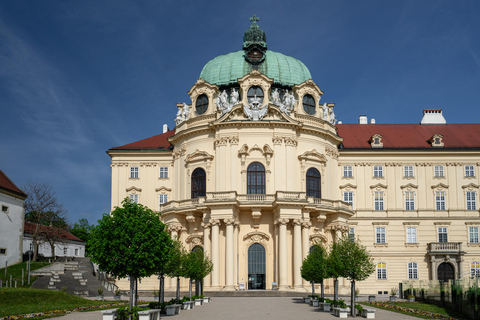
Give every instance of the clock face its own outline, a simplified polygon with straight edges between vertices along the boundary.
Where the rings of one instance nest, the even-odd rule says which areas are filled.
[[[260,61],[262,59],[263,55],[263,53],[259,50],[255,48],[251,50],[250,50],[247,55],[250,60],[253,61]]]

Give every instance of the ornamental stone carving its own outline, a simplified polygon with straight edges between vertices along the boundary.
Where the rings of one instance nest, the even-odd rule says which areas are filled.
[[[245,235],[243,238],[244,241],[248,241],[252,243],[258,243],[267,242],[270,238],[270,236],[265,233],[258,231],[254,231]]]
[[[281,225],[285,225],[289,223],[289,219],[287,218],[280,218],[276,220],[276,223]]]
[[[264,118],[268,111],[268,105],[266,104],[260,107],[261,103],[261,102],[259,98],[255,95],[254,97],[250,99],[249,104],[247,107],[244,103],[243,108],[245,115],[250,119],[248,120],[257,121],[261,120]]]
[[[216,226],[220,225],[220,220],[218,219],[211,219],[210,222],[211,226]]]
[[[272,92],[272,96],[271,96],[273,104],[279,107],[280,111],[286,114],[286,115],[290,115],[290,112],[294,110],[295,105],[297,101],[294,96],[293,93],[289,93],[287,89],[285,92],[281,100],[280,97],[280,93],[277,88]]]
[[[236,220],[233,218],[226,218],[228,219],[224,219],[224,223],[227,225],[234,225]]]

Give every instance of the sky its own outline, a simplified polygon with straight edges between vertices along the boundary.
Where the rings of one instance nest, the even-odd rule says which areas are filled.
[[[111,209],[111,160],[105,150],[162,133],[163,123],[173,129],[177,103],[192,104],[187,93],[197,80],[204,65],[213,57],[242,49],[243,35],[250,25],[249,19],[254,13],[260,18],[259,25],[266,33],[268,49],[298,58],[310,71],[313,80],[324,93],[320,103],[335,103],[335,115],[344,123],[357,123],[359,115],[375,118],[377,123],[420,123],[424,109],[442,109],[447,123],[480,123],[480,0],[449,1],[436,0],[406,1],[365,0],[267,1],[101,0],[82,0],[43,1],[5,0],[0,3],[0,167],[20,188],[30,180],[52,185],[59,200],[68,211],[68,220],[73,223],[84,217],[93,224]]]

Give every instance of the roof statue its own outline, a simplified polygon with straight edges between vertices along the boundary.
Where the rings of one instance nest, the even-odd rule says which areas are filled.
[[[246,116],[251,120],[255,121],[262,120],[263,118],[267,113],[268,109],[268,105],[265,105],[260,107],[261,102],[259,98],[255,95],[254,97],[250,99],[249,104],[249,106],[244,105],[243,109]]]

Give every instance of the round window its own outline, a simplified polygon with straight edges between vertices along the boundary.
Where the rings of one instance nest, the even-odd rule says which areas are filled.
[[[303,98],[303,105],[304,111],[308,114],[313,115],[316,113],[315,106],[315,101],[311,95],[305,95]]]
[[[196,109],[195,107],[196,113],[200,115],[205,113],[207,111],[208,107],[208,98],[205,94],[201,94],[196,100]]]
[[[252,99],[256,97],[258,99],[259,103],[263,103],[264,98],[264,94],[262,89],[258,86],[254,86],[250,87],[247,94],[248,102],[250,103]]]

